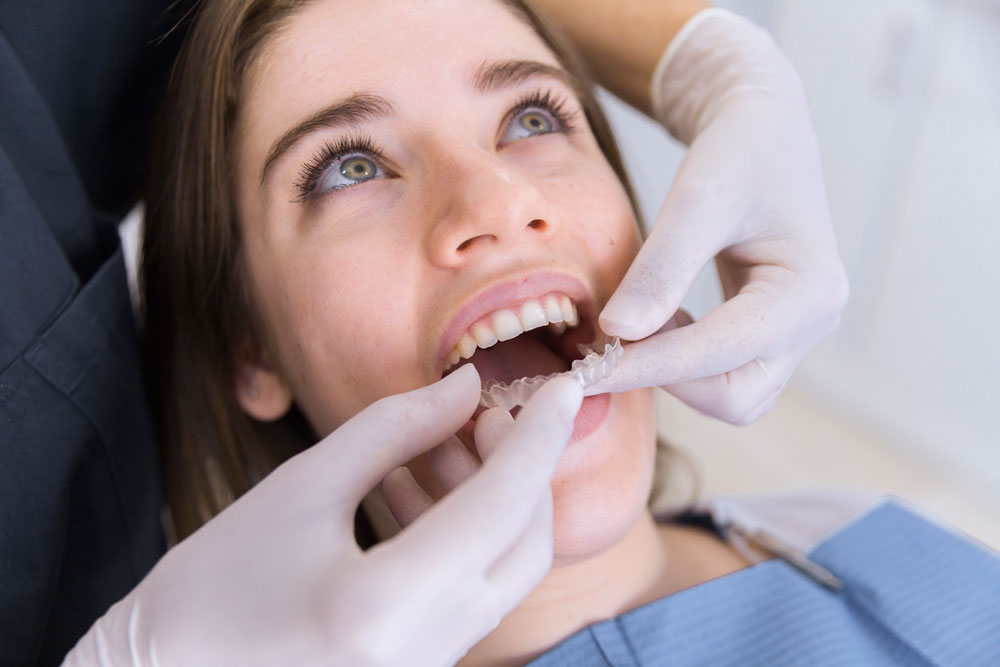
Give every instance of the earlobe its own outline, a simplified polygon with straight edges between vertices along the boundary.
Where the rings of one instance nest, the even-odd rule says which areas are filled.
[[[237,362],[235,385],[236,402],[250,416],[259,421],[272,421],[283,417],[291,407],[293,399],[292,392],[281,376],[269,365],[258,359],[250,359],[248,355]]]

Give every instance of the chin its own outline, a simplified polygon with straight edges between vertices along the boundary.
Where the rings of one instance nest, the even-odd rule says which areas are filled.
[[[599,429],[587,437],[569,444],[552,482],[553,503],[554,549],[553,567],[565,566],[597,556],[619,543],[632,528],[646,507],[652,484],[656,450],[655,426],[652,388],[613,395],[606,419]]]

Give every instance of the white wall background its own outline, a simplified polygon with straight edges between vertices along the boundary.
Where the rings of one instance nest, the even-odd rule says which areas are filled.
[[[903,451],[946,472],[955,483],[1000,489],[1000,161],[1000,0],[842,0],[833,4],[780,0],[730,1],[716,3],[748,16],[770,30],[802,75],[820,140],[835,227],[853,290],[839,330],[806,358],[795,381],[824,404],[898,445]],[[654,124],[607,95],[606,100],[647,219],[653,221],[684,151]],[[686,304],[697,317],[721,300],[712,269],[701,276]]]

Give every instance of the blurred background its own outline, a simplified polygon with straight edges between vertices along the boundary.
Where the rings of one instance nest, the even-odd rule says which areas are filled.
[[[844,0],[834,3],[804,3],[785,0],[728,0],[715,3],[757,22],[771,32],[802,75],[821,145],[834,224],[852,286],[851,299],[838,330],[807,357],[772,412],[749,427],[736,428],[704,418],[668,396],[660,395],[661,432],[696,461],[703,494],[758,492],[820,486],[850,487],[895,494],[918,504],[989,545],[1000,550],[1000,244],[1000,0]],[[653,122],[604,95],[647,220],[653,222],[685,151]],[[703,274],[684,305],[698,318],[721,302],[721,291],[711,265]],[[692,488],[683,480],[671,497],[683,498]]]

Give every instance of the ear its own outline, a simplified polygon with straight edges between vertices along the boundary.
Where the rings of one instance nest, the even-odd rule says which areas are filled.
[[[250,416],[259,421],[272,421],[283,417],[292,406],[293,398],[291,390],[267,354],[254,345],[247,345],[242,353],[238,355],[236,366],[235,391],[237,403]]]

